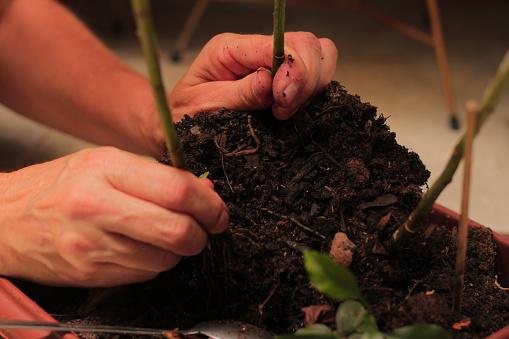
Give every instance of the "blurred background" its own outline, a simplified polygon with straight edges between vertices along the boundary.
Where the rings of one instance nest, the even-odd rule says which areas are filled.
[[[463,129],[464,102],[469,99],[479,99],[509,44],[509,1],[503,0],[449,0],[437,1],[415,0],[363,0],[346,2],[339,0],[287,0],[287,31],[303,30],[331,38],[338,46],[340,57],[335,78],[350,92],[359,94],[362,99],[378,107],[380,113],[389,117],[388,123],[397,136],[399,143],[418,153],[432,174],[430,182],[439,174],[461,133],[451,127],[451,113],[455,113]],[[168,91],[178,81],[203,45],[215,34],[224,32],[272,34],[272,2],[264,0],[154,0],[154,12],[159,35],[165,81]],[[509,93],[507,90],[495,113],[488,121],[475,143],[471,204],[471,218],[501,232],[509,233],[509,141]],[[57,157],[92,145],[26,120],[0,105],[0,170],[11,170]],[[134,32],[134,27],[128,0],[67,0],[62,2],[71,9],[124,61],[145,74],[143,59]],[[439,202],[452,209],[459,211],[461,173],[441,196]],[[440,32],[437,22],[441,23],[446,55],[441,54]],[[428,5],[433,2],[438,3],[438,12],[430,12]],[[450,78],[447,96],[443,90],[444,78]],[[444,60],[448,60],[448,67],[444,67]],[[437,60],[435,47],[439,47]]]

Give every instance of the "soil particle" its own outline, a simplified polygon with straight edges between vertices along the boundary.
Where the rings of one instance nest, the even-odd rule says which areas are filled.
[[[353,252],[355,248],[355,244],[350,240],[346,234],[342,232],[339,232],[334,235],[329,253],[333,261],[337,264],[349,267],[352,262],[353,256]]]
[[[351,158],[346,160],[346,166],[347,174],[353,178],[353,180],[360,184],[362,184],[368,181],[369,180],[369,176],[370,174],[368,168],[367,168],[362,160],[357,158]]]
[[[447,328],[468,316],[473,324],[456,335],[461,338],[484,337],[509,323],[509,294],[496,287],[495,244],[489,229],[471,229],[462,314],[450,312],[450,282],[454,269],[455,243],[450,225],[436,224],[432,231],[415,237],[392,253],[386,253],[384,243],[417,204],[429,174],[416,154],[397,144],[394,133],[389,130],[384,117],[376,114],[376,108],[347,93],[339,84],[333,82],[325,92],[305,107],[293,118],[285,122],[274,120],[270,111],[250,112],[235,112],[227,110],[185,118],[177,126],[189,166],[196,175],[206,172],[230,209],[230,229],[222,235],[211,237],[208,247],[201,255],[184,259],[175,269],[161,274],[156,280],[122,289],[87,315],[78,311],[87,294],[81,290],[67,293],[50,289],[46,294],[34,287],[25,289],[51,312],[61,315],[60,320],[80,318],[103,323],[166,328],[187,328],[202,320],[231,319],[244,321],[278,333],[293,331],[305,324],[302,308],[312,305],[329,305],[334,309],[337,305],[315,291],[310,285],[303,267],[301,250],[306,247],[328,252],[334,236],[341,230],[356,246],[354,259],[351,265],[378,321],[379,327],[385,331],[416,322],[435,322]],[[54,295],[63,295],[56,301]]]
[[[321,305],[313,305],[301,308],[304,315],[304,323],[306,326],[318,323],[334,323],[334,318],[335,310],[331,306],[327,304]]]

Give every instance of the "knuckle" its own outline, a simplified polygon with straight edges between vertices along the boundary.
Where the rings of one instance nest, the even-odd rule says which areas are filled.
[[[227,56],[225,52],[228,48],[227,47],[229,42],[233,40],[236,34],[230,33],[220,33],[211,38],[207,43],[203,49],[210,55],[211,53],[212,55],[216,54],[216,57],[219,59],[223,58]]]
[[[196,255],[202,251],[206,244],[206,238],[200,232],[199,225],[190,217],[185,216],[177,219],[168,229],[167,235],[167,240],[169,244],[170,250],[178,249],[179,254],[188,255]]]
[[[223,43],[221,42],[226,41],[227,41],[231,39],[235,34],[227,32],[223,32],[216,35],[209,40],[209,44]]]
[[[226,66],[231,65],[234,60],[234,59],[229,48],[227,44],[222,44],[222,46],[215,51],[217,62],[221,65]]]
[[[335,43],[329,38],[320,38],[319,41],[321,44],[322,45],[328,47],[326,48],[330,48],[337,49]]]
[[[92,165],[103,165],[108,162],[113,158],[117,156],[121,151],[113,147],[107,146],[103,146],[105,147],[101,147],[90,149],[84,150],[79,153],[81,156],[81,161],[87,164]]]
[[[111,167],[112,162],[118,161],[122,151],[113,147],[105,146],[107,147],[102,147],[87,149],[78,152],[70,159],[69,163],[70,167],[89,176],[100,176],[106,170]]]
[[[318,38],[313,33],[309,32],[299,32],[297,36],[298,38],[306,47],[320,50],[321,47]]]
[[[183,180],[175,180],[173,187],[169,188],[171,190],[168,193],[169,205],[183,205],[189,202],[192,197],[194,193],[193,185],[187,180],[181,179]]]
[[[88,192],[82,189],[77,189],[69,193],[63,205],[65,215],[72,220],[89,218],[91,216],[99,214],[101,209],[102,204],[101,203],[96,195],[88,193]]]
[[[97,246],[95,242],[91,241],[85,237],[81,235],[76,234],[72,234],[63,237],[59,243],[60,250],[64,253],[65,256],[71,255],[75,257],[81,258],[82,261],[85,253],[87,254],[96,250]]]
[[[317,42],[317,38],[316,35],[310,32],[300,32],[298,33],[301,39],[308,41],[313,41]]]
[[[194,221],[190,217],[185,216],[177,218],[167,229],[168,229],[167,235],[168,239],[172,244],[181,245],[187,244],[190,240],[194,225]]]
[[[323,51],[326,52],[326,51],[332,53],[332,54],[336,59],[338,55],[338,50],[336,45],[331,39],[327,38],[322,38],[319,40]]]

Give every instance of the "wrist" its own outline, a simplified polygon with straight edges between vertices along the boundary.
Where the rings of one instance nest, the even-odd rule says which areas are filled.
[[[7,192],[9,185],[10,173],[0,173],[0,206],[3,206],[0,210],[0,276],[8,276],[12,275],[13,259],[14,255],[9,245],[8,238],[9,240],[7,226],[9,222],[8,219],[9,207],[8,209],[7,205],[10,199],[7,198]]]
[[[160,150],[156,151],[157,129],[157,113],[151,89],[147,79],[127,68],[120,67],[117,72],[118,91],[114,97],[117,102],[116,107],[112,109],[115,113],[110,116],[109,125],[109,129],[122,136],[124,141],[122,145],[116,145],[127,150],[148,155],[160,154]]]
[[[142,125],[142,139],[144,143],[144,149],[146,149],[147,153],[155,157],[160,157],[165,147],[165,140],[163,130],[161,124],[161,120],[159,116],[158,109],[151,89],[144,100],[144,106],[140,111],[144,117],[144,122]],[[167,98],[170,108],[173,122],[176,123],[183,119],[183,114],[174,109],[176,108],[172,99],[176,99],[168,92]]]

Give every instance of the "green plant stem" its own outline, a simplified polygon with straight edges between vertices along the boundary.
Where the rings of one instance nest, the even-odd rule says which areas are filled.
[[[155,29],[151,14],[150,0],[131,0],[133,10],[137,28],[137,32],[143,51],[148,70],[150,81],[156,102],[159,115],[165,139],[167,149],[170,160],[175,167],[183,169],[187,169],[183,152],[172,118],[171,111],[167,100],[166,93],[162,79],[160,69]]]
[[[274,37],[273,49],[272,77],[274,77],[277,71],[285,59],[284,48],[285,18],[285,14],[286,0],[274,0],[273,25],[273,39]]]
[[[392,236],[392,246],[406,238],[422,230],[424,219],[430,212],[434,203],[440,194],[451,181],[456,171],[463,156],[465,145],[465,136],[464,134],[458,143],[457,143],[447,164],[438,178],[423,196],[416,207],[404,223],[396,230]],[[476,120],[475,136],[477,134],[484,123],[493,111],[502,91],[509,80],[509,49],[500,64],[497,73],[485,91],[481,102],[479,111],[476,115]]]

